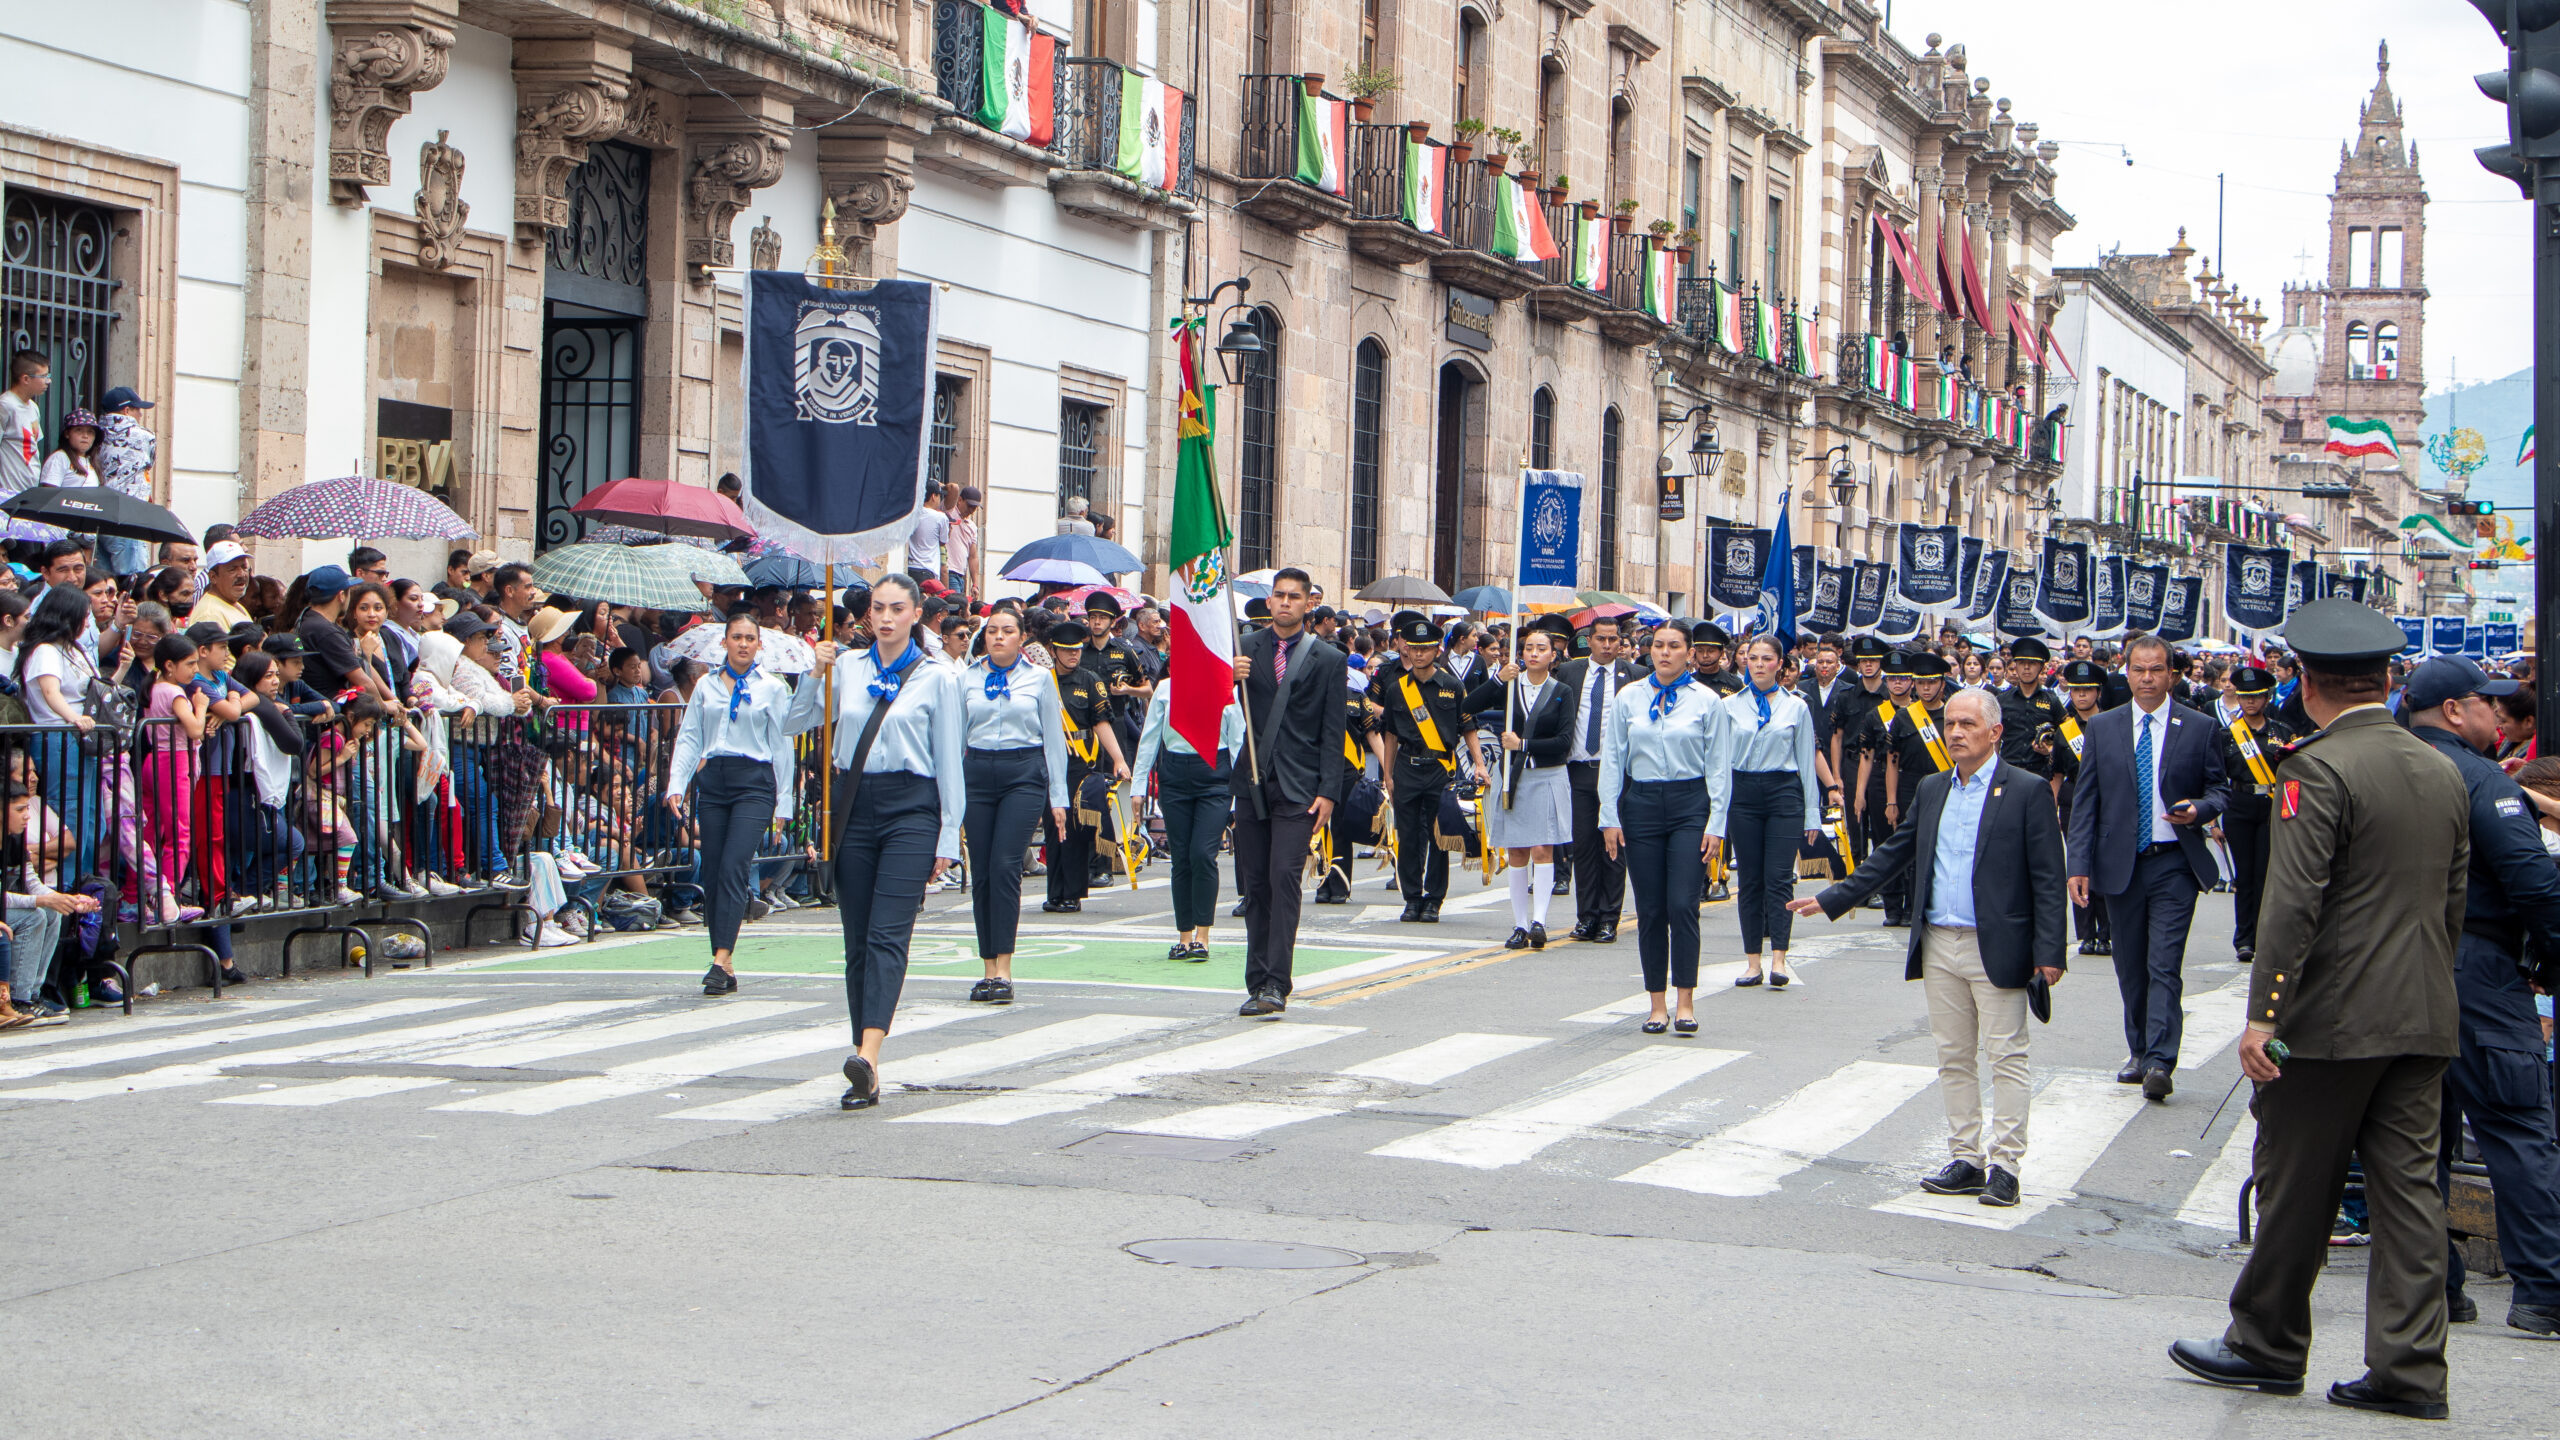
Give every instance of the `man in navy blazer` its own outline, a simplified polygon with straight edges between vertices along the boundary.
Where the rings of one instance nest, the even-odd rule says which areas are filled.
[[[2030,980],[2057,983],[2066,967],[2067,910],[2062,845],[2051,788],[2044,778],[1999,761],[2000,707],[1990,692],[1976,688],[1956,692],[1942,716],[1943,738],[1955,768],[1922,779],[1911,816],[1845,880],[1788,907],[1800,915],[1843,916],[1898,877],[1909,875],[1913,915],[1905,980],[1923,980],[1938,1053],[1940,1087],[1950,1126],[1951,1161],[1921,1183],[1932,1194],[1975,1194],[1985,1206],[2016,1206],[2030,1092],[2027,1033]],[[1989,1054],[1993,1076],[1993,1124],[1984,1136],[1979,1056]]]
[[[2068,829],[2071,899],[2084,904],[2093,892],[2104,900],[2114,940],[2113,956],[2122,998],[2128,1058],[2116,1079],[2140,1084],[2147,1098],[2163,1102],[2172,1092],[2183,1025],[2183,954],[2198,895],[2219,880],[2219,868],[2205,837],[2205,826],[2223,815],[2229,797],[2214,718],[2171,700],[2173,672],[2169,646],[2144,633],[2127,641],[2123,654],[2132,703],[2102,712],[2087,728]]]

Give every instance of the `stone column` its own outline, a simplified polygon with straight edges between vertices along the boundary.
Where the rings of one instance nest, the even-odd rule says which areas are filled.
[[[241,378],[239,474],[242,510],[304,479],[312,260],[311,237],[317,143],[316,128],[319,39],[317,17],[309,7],[261,5],[252,8],[250,140],[244,215],[247,260]]]
[[[1942,171],[1938,162],[1939,142],[1935,136],[1923,136],[1919,141],[1914,175],[1918,214],[1918,232],[1915,238],[1925,282],[1934,287],[1937,283],[1935,260],[1942,230],[1941,195]],[[1942,319],[1935,312],[1922,309],[1923,320],[1915,327],[1914,343],[1928,359],[1935,361],[1941,343]]]
[[[329,184],[332,203],[353,206],[365,204],[367,187],[389,182],[388,134],[395,120],[409,112],[415,92],[434,88],[445,76],[457,21],[458,0],[333,0],[326,6],[330,36],[330,126]]]
[[[633,88],[631,51],[624,45],[593,36],[567,39],[519,38],[514,44],[513,65],[519,96],[515,219],[518,241],[537,246],[551,230],[566,227],[569,218],[566,185],[570,173],[586,160],[590,143],[619,133]]]

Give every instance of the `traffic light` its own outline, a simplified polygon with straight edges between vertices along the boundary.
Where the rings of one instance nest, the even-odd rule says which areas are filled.
[[[2474,152],[2485,169],[2515,183],[2531,199],[2534,162],[2560,160],[2560,0],[2472,0],[2508,48],[2508,62],[2504,70],[2481,73],[2474,80],[2484,95],[2508,108],[2508,143],[2480,148]]]
[[[2446,507],[2448,515],[2459,516],[2486,516],[2495,514],[2495,502],[2463,500],[2450,500]]]
[[[2496,571],[2500,568],[2501,562],[2495,559],[2473,560],[2468,563],[2468,568],[2475,571],[2482,570]]]

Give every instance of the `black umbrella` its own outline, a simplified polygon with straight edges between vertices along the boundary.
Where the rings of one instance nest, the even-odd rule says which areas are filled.
[[[1399,575],[1382,578],[1358,592],[1354,598],[1366,601],[1400,602],[1410,604],[1452,604],[1448,595],[1430,582],[1413,577]]]
[[[0,513],[76,533],[109,535],[136,540],[193,543],[197,536],[170,510],[105,486],[35,486],[0,502]]]

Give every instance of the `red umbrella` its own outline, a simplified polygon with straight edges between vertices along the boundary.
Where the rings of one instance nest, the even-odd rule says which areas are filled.
[[[1591,607],[1574,613],[1570,618],[1570,622],[1577,630],[1603,619],[1614,619],[1637,613],[1634,606],[1614,603],[1608,603]]]
[[[1084,609],[1086,598],[1095,593],[1108,594],[1122,605],[1124,612],[1134,609],[1143,602],[1144,597],[1123,588],[1108,585],[1084,585],[1058,593],[1069,601],[1071,611],[1080,613]]]
[[[698,535],[717,539],[752,538],[757,534],[738,505],[716,491],[671,481],[630,478],[611,482],[588,493],[571,507],[572,511],[594,521],[620,524],[668,535]]]

